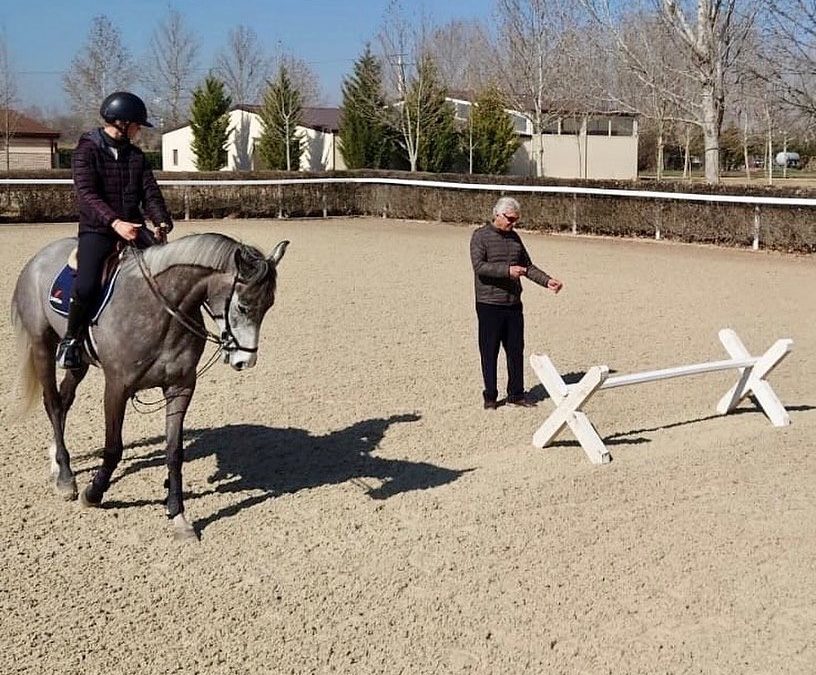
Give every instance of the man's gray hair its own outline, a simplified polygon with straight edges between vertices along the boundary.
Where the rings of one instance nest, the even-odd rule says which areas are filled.
[[[519,202],[515,198],[505,196],[498,200],[493,208],[493,217],[506,212],[509,211],[519,214],[521,210]]]

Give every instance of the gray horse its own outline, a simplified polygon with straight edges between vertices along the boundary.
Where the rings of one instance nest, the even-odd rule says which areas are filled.
[[[18,336],[24,406],[29,409],[42,390],[45,409],[53,428],[54,442],[51,448],[51,470],[57,493],[69,501],[77,498],[77,486],[64,440],[66,417],[75,397],[76,389],[88,371],[89,359],[102,368],[105,380],[104,408],[106,429],[103,463],[79,498],[85,506],[99,506],[123,453],[122,430],[127,400],[141,390],[160,386],[166,399],[167,509],[177,539],[198,537],[185,517],[182,496],[183,421],[195,388],[198,364],[207,340],[220,344],[223,359],[238,371],[255,365],[261,324],[275,297],[277,268],[289,242],[281,241],[267,258],[256,249],[219,234],[198,234],[144,250],[128,249],[123,257],[110,300],[89,333],[95,357],[87,357],[81,369],[67,372],[57,388],[55,361],[55,348],[67,322],[49,306],[50,286],[76,244],[76,238],[63,239],[46,246],[29,261],[19,275],[11,302],[11,319]],[[208,311],[220,328],[220,336],[207,331],[201,309]]]

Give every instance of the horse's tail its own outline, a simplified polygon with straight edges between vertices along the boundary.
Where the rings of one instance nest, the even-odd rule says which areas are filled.
[[[24,326],[18,305],[17,296],[17,289],[15,289],[10,308],[10,320],[15,332],[17,341],[19,370],[18,377],[19,398],[18,403],[18,413],[22,415],[30,411],[39,399],[42,389],[39,379],[36,374],[34,363],[34,357],[31,338]]]

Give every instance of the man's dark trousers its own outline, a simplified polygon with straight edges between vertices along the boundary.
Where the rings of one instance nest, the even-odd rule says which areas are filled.
[[[494,401],[498,398],[497,383],[497,363],[500,347],[505,349],[508,377],[507,392],[509,400],[524,398],[523,374],[524,324],[522,304],[508,305],[496,305],[484,303],[475,303],[478,320],[479,345],[484,386],[483,396],[485,401]]]

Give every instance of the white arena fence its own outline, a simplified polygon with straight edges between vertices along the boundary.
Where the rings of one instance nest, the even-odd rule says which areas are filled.
[[[760,248],[763,227],[762,207],[768,207],[778,214],[786,209],[808,211],[808,229],[816,233],[813,223],[816,219],[810,216],[810,209],[816,207],[816,198],[755,195],[739,195],[610,188],[567,185],[535,185],[467,182],[379,177],[356,177],[331,177],[264,179],[159,179],[159,184],[174,190],[181,190],[184,219],[190,218],[192,196],[195,189],[204,187],[276,189],[279,206],[273,216],[284,217],[286,212],[283,197],[285,187],[318,186],[321,190],[322,208],[316,210],[326,218],[330,213],[327,187],[333,186],[389,186],[489,193],[491,206],[496,194],[507,195],[553,195],[563,198],[571,198],[573,205],[570,231],[574,234],[584,231],[591,233],[592,227],[582,230],[578,202],[579,198],[594,198],[624,200],[641,200],[640,210],[648,209],[647,203],[657,207],[647,217],[653,224],[653,237],[660,240],[664,236],[661,217],[664,205],[681,203],[712,207],[731,205],[753,210],[752,230],[749,234],[750,245],[755,250]],[[27,186],[71,186],[71,178],[0,178],[0,187],[10,188]],[[385,198],[380,208],[367,211],[385,217],[411,217],[392,213]],[[439,206],[435,215],[437,220],[443,220],[443,209]],[[489,215],[489,210],[479,210],[485,218]],[[523,203],[523,212],[528,211]],[[354,212],[347,215],[362,215]]]

